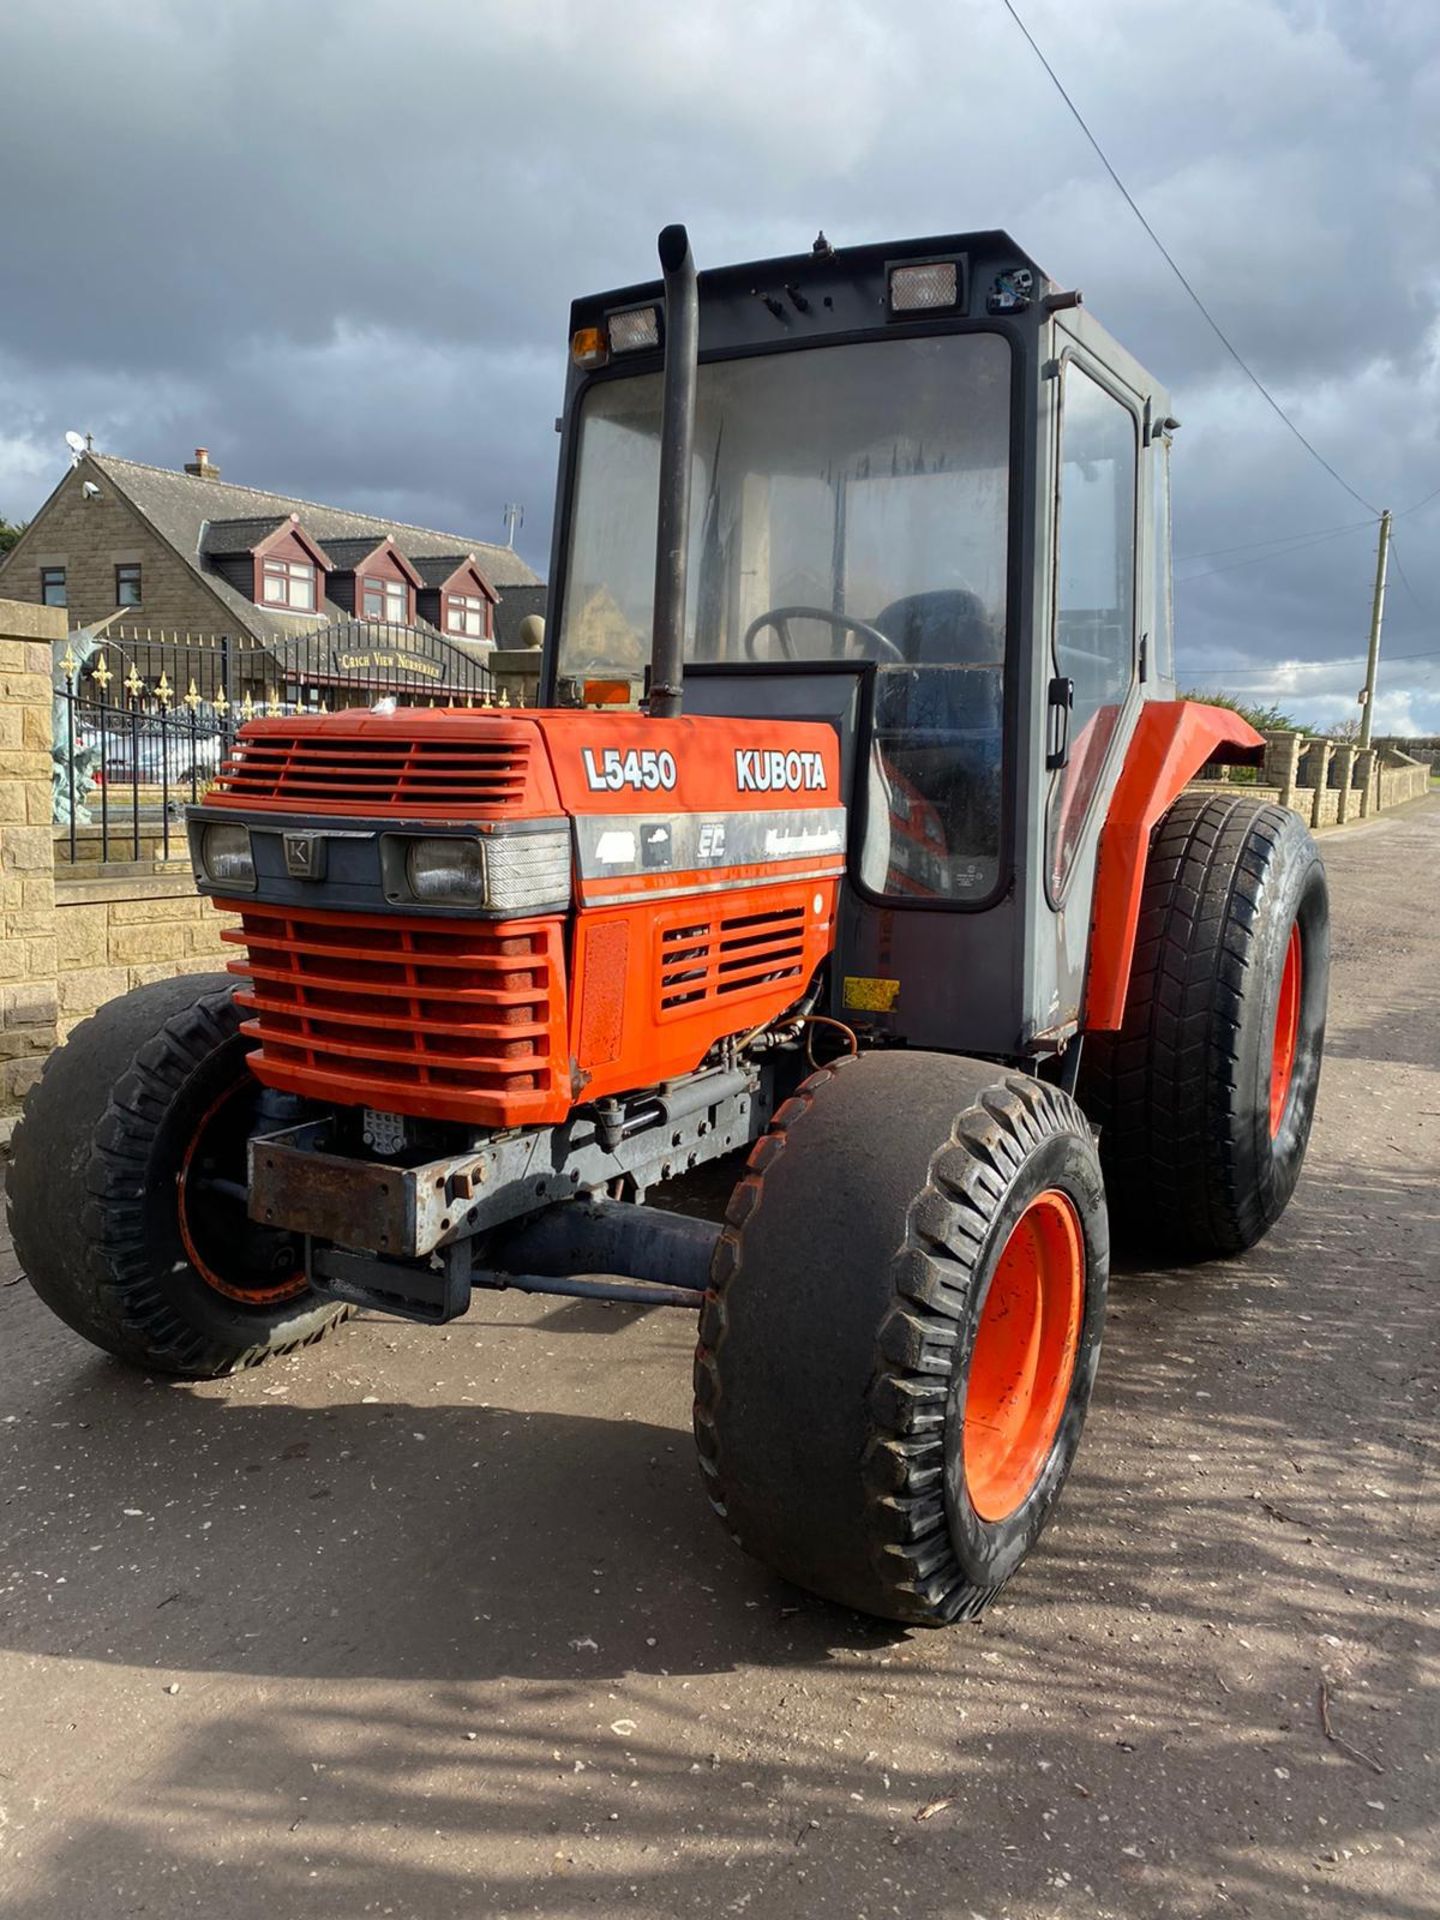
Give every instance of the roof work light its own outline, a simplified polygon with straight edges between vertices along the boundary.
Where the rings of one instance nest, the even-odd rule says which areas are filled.
[[[957,260],[901,265],[891,269],[889,277],[889,299],[892,313],[953,308],[958,305],[960,294],[960,278]]]
[[[658,309],[653,305],[612,314],[608,321],[609,344],[611,352],[616,354],[658,348],[660,344],[660,325]]]

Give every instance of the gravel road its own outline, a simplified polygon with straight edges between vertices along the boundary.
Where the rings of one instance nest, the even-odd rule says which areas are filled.
[[[367,1317],[318,1350],[228,1383],[184,1388],[124,1373],[50,1319],[0,1252],[0,1907],[5,1920],[256,1920],[606,1914],[1128,1920],[1152,1916],[1432,1920],[1439,1906],[1440,1617],[1440,802],[1325,837],[1337,928],[1331,1031],[1318,1125],[1296,1203],[1252,1256],[1187,1273],[1120,1272],[1096,1400],[1075,1475],[1043,1545],[982,1625],[941,1633],[892,1632],[782,1586],[731,1550],[701,1497],[688,1429],[691,1322],[682,1314],[488,1297],[443,1333]]]

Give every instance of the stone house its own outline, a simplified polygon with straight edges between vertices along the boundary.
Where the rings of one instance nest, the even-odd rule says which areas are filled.
[[[225,482],[203,448],[179,472],[91,451],[80,454],[9,554],[0,555],[0,595],[18,602],[63,607],[70,627],[91,624],[121,611],[135,626],[178,634],[225,635],[259,643],[292,640],[354,618],[440,633],[465,648],[486,651],[544,599],[539,577],[510,548]]]

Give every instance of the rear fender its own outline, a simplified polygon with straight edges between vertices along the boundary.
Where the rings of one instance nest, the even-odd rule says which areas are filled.
[[[1220,762],[1260,765],[1263,756],[1264,738],[1235,712],[1193,701],[1148,701],[1142,709],[1102,830],[1093,902],[1089,962],[1082,1018],[1083,1030],[1118,1030],[1122,1024],[1137,932],[1146,861],[1153,827],[1203,765]]]

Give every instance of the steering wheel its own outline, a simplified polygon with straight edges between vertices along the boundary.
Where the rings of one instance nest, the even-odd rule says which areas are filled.
[[[888,637],[872,624],[828,609],[801,605],[771,609],[757,617],[746,630],[741,644],[745,653],[752,660],[761,660],[755,644],[758,634],[767,627],[773,627],[779,639],[782,655],[789,660],[798,660],[789,621],[802,618],[819,621],[832,629],[837,641],[846,633],[854,633],[878,649],[880,657],[903,663],[906,657]],[[847,657],[837,646],[832,649],[832,657],[839,659]]]

